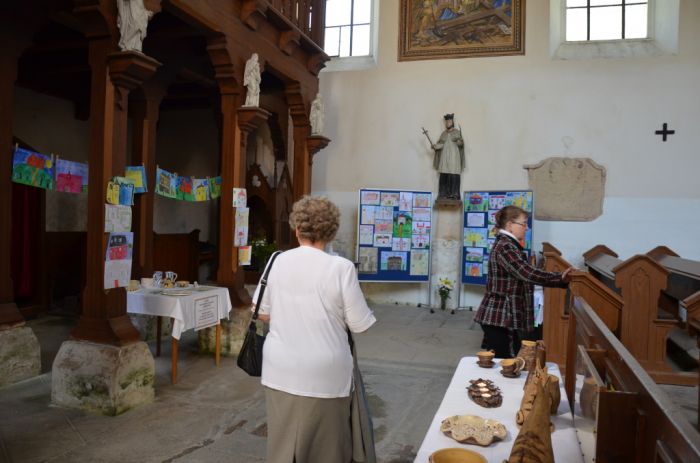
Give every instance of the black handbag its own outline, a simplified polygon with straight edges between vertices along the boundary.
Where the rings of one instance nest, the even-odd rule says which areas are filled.
[[[262,372],[262,367],[263,345],[266,337],[257,334],[257,327],[256,322],[261,303],[267,283],[267,279],[271,268],[274,261],[281,251],[273,253],[260,281],[260,289],[254,313],[250,322],[249,327],[237,359],[237,365],[251,376],[260,377]]]

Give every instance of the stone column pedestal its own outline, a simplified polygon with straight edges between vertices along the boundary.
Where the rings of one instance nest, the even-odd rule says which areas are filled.
[[[0,328],[0,387],[5,386],[38,375],[41,369],[40,348],[38,340],[31,329],[27,326],[22,325],[4,329]]]
[[[53,364],[52,375],[52,404],[72,408],[78,408],[111,416],[120,414],[136,406],[153,401],[155,394],[154,386],[155,370],[154,359],[146,343],[137,342],[122,346],[115,346],[82,341],[69,340],[62,344]]]
[[[222,356],[233,357],[238,355],[242,346],[249,324],[252,315],[249,309],[237,309],[235,308],[230,311],[230,320],[221,320],[221,348],[220,352]],[[215,327],[211,327],[199,331],[199,354],[214,354],[216,344],[215,331]],[[259,333],[261,328],[259,325]]]
[[[434,231],[432,247],[431,288],[431,307],[440,308],[440,298],[438,294],[439,280],[445,278],[453,282],[453,290],[450,297],[447,301],[446,308],[450,310],[457,308],[461,274],[460,269],[462,257],[462,220],[463,212],[461,200],[439,200],[435,202],[433,217]]]

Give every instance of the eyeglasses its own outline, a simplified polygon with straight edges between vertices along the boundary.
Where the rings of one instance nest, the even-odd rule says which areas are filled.
[[[526,222],[522,222],[512,221],[512,223],[520,225],[526,228],[528,228],[528,223]]]

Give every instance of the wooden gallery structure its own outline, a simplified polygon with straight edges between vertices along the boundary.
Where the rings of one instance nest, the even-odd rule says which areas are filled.
[[[222,186],[219,210],[216,282],[228,287],[234,307],[250,303],[250,296],[243,290],[244,278],[233,243],[234,213],[231,188],[247,186],[246,146],[249,134],[264,122],[275,120],[288,146],[278,150],[290,157],[290,171],[286,175],[293,200],[310,192],[313,155],[331,142],[325,137],[311,134],[309,111],[319,87],[318,73],[329,58],[322,50],[326,0],[143,0],[143,5],[150,15],[141,52],[120,47],[119,0],[11,0],[0,4],[0,164],[0,293],[0,331],[24,328],[24,317],[15,302],[10,264],[12,228],[12,153],[16,140],[13,133],[13,99],[16,85],[73,102],[76,117],[89,124],[89,189],[87,196],[86,268],[80,319],[69,341],[121,349],[140,343],[139,334],[127,315],[125,289],[103,289],[104,258],[108,235],[104,232],[106,187],[111,177],[124,175],[125,166],[144,164],[151,186],[155,178],[156,131],[161,110],[172,108],[209,108],[217,114],[219,158]],[[132,279],[153,275],[154,268],[153,218],[154,200],[153,187],[149,193],[137,196],[133,210],[134,252]],[[261,74],[259,106],[244,106],[247,91],[244,85],[244,68],[254,52],[259,56]],[[129,123],[131,144],[127,147]]]

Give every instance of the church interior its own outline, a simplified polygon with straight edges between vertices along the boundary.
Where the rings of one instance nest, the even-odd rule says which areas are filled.
[[[697,183],[700,109],[700,2],[691,0],[12,0],[0,4],[0,281],[0,462],[127,461],[265,461],[267,428],[263,385],[235,365],[251,320],[254,291],[273,252],[292,250],[299,244],[290,217],[294,203],[307,195],[328,197],[340,210],[340,227],[325,252],[354,262],[360,287],[379,323],[356,337],[377,455],[366,461],[651,462],[700,461],[700,190]],[[527,262],[545,273],[572,270],[567,287],[535,288],[535,345],[518,353],[524,369],[489,369],[487,341],[474,317],[487,290],[497,210],[515,204],[527,213],[527,230],[520,244]],[[503,422],[505,437],[482,424],[459,424],[469,415]],[[488,428],[489,439],[456,436],[448,427]],[[496,405],[472,395],[477,382],[504,399]],[[621,37],[604,35],[598,24],[614,29],[621,23]],[[454,460],[440,460],[440,450],[456,448]]]

